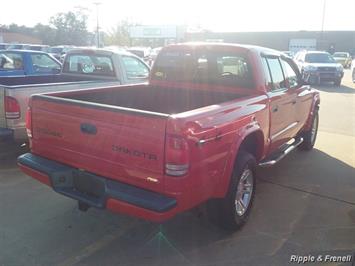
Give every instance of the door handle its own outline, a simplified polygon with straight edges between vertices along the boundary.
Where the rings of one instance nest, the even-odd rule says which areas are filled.
[[[278,106],[276,106],[272,108],[272,112],[277,112],[278,110]]]
[[[292,101],[293,106],[295,103],[296,105],[297,100],[296,102],[296,99]]]

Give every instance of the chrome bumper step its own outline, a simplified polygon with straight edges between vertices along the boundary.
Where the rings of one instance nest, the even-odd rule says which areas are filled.
[[[275,153],[271,155],[265,159],[260,162],[259,165],[261,167],[269,167],[274,165],[284,158],[287,155],[300,145],[303,141],[303,138],[297,138],[299,139],[295,139],[293,143],[289,145],[285,149]]]

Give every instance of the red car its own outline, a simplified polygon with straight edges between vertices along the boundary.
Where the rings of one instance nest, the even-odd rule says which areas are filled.
[[[85,210],[91,206],[131,215],[154,221],[161,222],[207,201],[208,213],[213,221],[225,228],[234,230],[240,227],[246,220],[250,211],[255,193],[255,167],[260,166],[272,166],[296,147],[306,150],[312,149],[316,139],[318,123],[319,93],[304,83],[294,62],[277,51],[259,47],[225,44],[198,43],[174,45],[163,48],[159,54],[151,72],[149,84],[110,87],[32,96],[27,118],[27,130],[31,145],[31,152],[18,157],[18,164],[24,172],[62,194],[78,201],[80,209]]]

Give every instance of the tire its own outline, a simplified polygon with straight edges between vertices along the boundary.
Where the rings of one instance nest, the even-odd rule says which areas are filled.
[[[334,83],[335,86],[341,86],[341,79],[337,79],[339,80],[335,80]]]
[[[352,79],[353,83],[355,83],[355,66],[352,72]]]
[[[318,129],[319,119],[319,115],[317,110],[313,116],[312,125],[309,131],[303,132],[302,136],[304,140],[302,144],[299,146],[301,150],[309,151],[313,149],[316,140]]]
[[[244,151],[240,151],[237,157],[227,193],[225,197],[221,199],[214,199],[209,201],[207,207],[208,215],[211,221],[222,228],[231,231],[235,231],[242,227],[246,222],[253,204],[256,186],[255,176],[256,162],[255,158],[249,153]],[[242,204],[244,204],[244,208],[242,208]],[[240,202],[238,205],[236,201]],[[243,177],[244,181],[241,181]],[[240,192],[244,191],[244,193]]]

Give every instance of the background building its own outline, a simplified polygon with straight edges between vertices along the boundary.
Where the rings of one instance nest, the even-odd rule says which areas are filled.
[[[23,34],[10,32],[6,30],[0,28],[0,43],[14,43],[33,44],[42,44],[42,40],[39,39],[34,37]]]
[[[293,51],[305,49],[312,50],[324,50],[332,52],[337,51],[346,51],[355,54],[355,31],[309,31],[287,32],[230,32],[226,33],[220,32],[209,32],[190,33],[186,33],[185,38],[186,41],[221,41],[231,43],[249,44],[263,46],[283,51],[289,50],[293,50]]]

